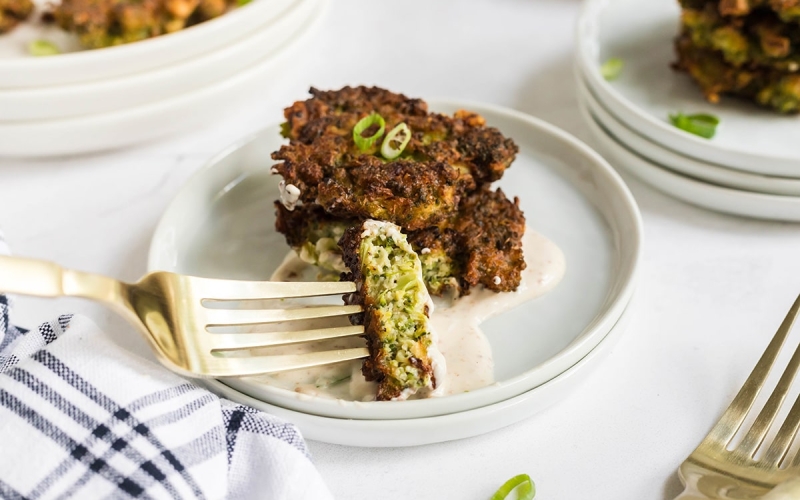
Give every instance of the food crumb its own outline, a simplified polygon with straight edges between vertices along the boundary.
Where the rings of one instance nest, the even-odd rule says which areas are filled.
[[[430,248],[426,248],[428,247],[421,249],[420,253],[424,255],[427,254],[429,254],[431,252]]]
[[[500,277],[498,276],[494,276],[493,281],[493,282],[495,285],[499,285],[501,282],[502,281]]]

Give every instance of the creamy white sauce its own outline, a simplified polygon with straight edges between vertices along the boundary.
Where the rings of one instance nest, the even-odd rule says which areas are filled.
[[[794,478],[782,483],[761,498],[763,500],[796,500],[800,498],[800,478]]]
[[[300,189],[292,184],[286,184],[284,180],[279,181],[280,200],[284,207],[289,211],[293,211],[296,206],[300,196]]]
[[[436,333],[436,343],[443,359],[434,358],[434,375],[437,381],[437,389],[428,395],[432,396],[456,394],[481,388],[494,383],[494,365],[490,343],[478,325],[486,320],[543,295],[554,288],[562,280],[566,267],[563,253],[555,244],[543,236],[528,228],[523,239],[523,250],[527,266],[522,273],[521,284],[516,292],[496,293],[481,287],[473,289],[470,294],[457,299],[435,298],[436,308],[431,317],[432,328]],[[353,401],[373,401],[377,390],[377,384],[366,381],[361,373],[361,360],[258,377],[259,381],[307,395]],[[316,270],[303,261],[292,251],[272,276],[272,281],[308,281],[316,279]],[[272,349],[271,353],[300,353],[339,348],[360,347],[364,345],[363,338],[356,337],[345,339],[283,347],[279,351]],[[319,319],[306,327],[340,326],[348,324],[346,318]],[[444,376],[435,371],[439,362],[447,366]]]

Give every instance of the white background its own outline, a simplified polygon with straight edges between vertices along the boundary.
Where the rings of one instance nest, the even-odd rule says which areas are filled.
[[[452,443],[405,449],[361,449],[311,443],[315,462],[336,496],[343,499],[402,498],[487,499],[506,478],[525,471],[537,481],[537,500],[603,499],[634,500],[673,498],[681,489],[674,471],[713,424],[741,384],[800,289],[800,226],[738,219],[692,208],[627,179],[642,209],[645,226],[645,255],[633,322],[613,353],[586,383],[559,405],[522,423],[488,435]],[[47,161],[0,160],[0,224],[16,254],[49,259],[68,266],[134,280],[144,273],[149,240],[162,211],[187,178],[215,152],[248,133],[281,120],[283,107],[304,96],[309,85],[331,90],[346,84],[376,84],[414,96],[483,101],[512,107],[543,118],[586,140],[588,135],[578,115],[572,72],[573,31],[580,2],[573,0],[402,1],[334,0],[323,27],[292,71],[282,75],[275,90],[223,122],[204,124],[191,134],[116,153]],[[82,302],[20,299],[15,320],[28,327],[62,312],[87,313],[121,345],[148,356],[146,346],[129,327],[99,308]]]

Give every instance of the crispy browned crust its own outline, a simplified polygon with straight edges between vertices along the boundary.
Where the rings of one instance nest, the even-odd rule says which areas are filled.
[[[177,31],[189,26],[220,16],[236,5],[236,0],[62,0],[51,13],[55,21],[65,30],[76,34],[83,45],[89,48],[99,48],[133,42]]]
[[[494,128],[486,127],[483,118],[475,114],[461,111],[451,117],[427,112],[427,103],[374,87],[346,87],[338,91],[324,92],[311,88],[312,99],[298,102],[285,110],[287,122],[284,130],[291,142],[272,155],[279,162],[274,168],[287,182],[299,188],[303,202],[317,204],[337,217],[368,218],[391,221],[409,231],[434,226],[454,215],[462,197],[483,184],[500,178],[517,153],[518,147]],[[358,121],[375,111],[385,119],[387,131],[403,121],[410,127],[413,136],[400,158],[389,162],[378,155],[380,140],[372,148],[362,152],[353,142],[352,131]]]
[[[382,383],[386,378],[380,369],[382,362],[381,341],[375,332],[379,324],[375,307],[363,288],[364,277],[361,268],[359,256],[359,249],[361,242],[361,225],[350,227],[339,242],[343,252],[343,260],[350,272],[342,273],[341,281],[351,281],[357,284],[358,291],[343,296],[345,304],[361,306],[364,312],[349,316],[350,322],[354,325],[364,325],[364,335],[370,355],[364,362],[362,366],[362,373],[366,380],[378,382],[379,386],[377,400],[389,400],[399,395],[401,389],[387,391],[388,387],[384,388]]]
[[[459,210],[459,214],[452,226],[459,235],[460,245],[458,252],[467,256],[463,263],[462,288],[474,287],[479,283],[496,292],[516,291],[521,281],[521,272],[526,266],[523,255],[522,240],[525,230],[525,218],[519,207],[518,197],[511,202],[500,189],[493,191],[487,186],[463,200]]]
[[[33,3],[29,0],[0,0],[0,34],[9,32],[21,22],[29,17],[33,10]]]

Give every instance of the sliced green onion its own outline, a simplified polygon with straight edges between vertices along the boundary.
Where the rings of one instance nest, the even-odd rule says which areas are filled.
[[[602,75],[604,79],[608,81],[612,81],[616,79],[620,76],[624,66],[624,61],[619,58],[610,58],[602,65],[600,70]]]
[[[521,474],[510,479],[500,487],[490,500],[503,500],[507,498],[512,491],[516,490],[518,500],[532,500],[535,495],[535,485],[531,479],[527,474]]]
[[[361,151],[365,151],[372,147],[376,142],[385,133],[385,121],[378,113],[373,113],[359,121],[355,126],[353,130],[353,138],[357,146]],[[380,128],[371,136],[365,138],[362,134],[371,127],[376,125]]]
[[[385,137],[381,147],[381,153],[384,158],[391,160],[397,158],[407,146],[411,138],[411,131],[406,123],[400,123],[391,130]],[[397,147],[393,146],[397,143]]]
[[[49,41],[40,39],[32,41],[28,46],[28,50],[31,55],[36,56],[48,56],[60,54],[60,49],[53,43]]]
[[[290,138],[291,132],[291,128],[288,122],[285,122],[280,125],[281,131],[281,136],[285,138]]]
[[[686,115],[679,113],[669,115],[669,119],[674,126],[689,133],[708,139],[713,138],[720,120],[715,116],[707,114],[698,114]]]

